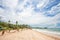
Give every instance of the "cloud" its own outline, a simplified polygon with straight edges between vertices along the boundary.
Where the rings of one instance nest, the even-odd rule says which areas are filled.
[[[60,0],[49,0],[48,3],[48,4],[42,9],[46,11],[47,10],[51,10],[51,8],[59,4],[60,2]]]
[[[51,8],[51,10],[45,12],[44,15],[48,16],[49,17],[53,17],[60,13],[60,2],[59,4]]]
[[[0,15],[4,16],[5,19],[3,20],[6,21],[11,20],[13,24],[14,23],[16,22],[14,21],[17,21],[21,24],[28,24],[34,26],[44,26],[42,27],[47,26],[51,27],[54,26],[55,27],[58,22],[59,24],[60,19],[59,21],[60,17],[59,14],[60,16],[60,1],[58,0],[52,0],[54,1],[50,0],[12,0],[14,1],[10,0],[3,0],[2,4],[3,3],[2,5],[0,2]],[[0,1],[1,1],[2,0],[0,0]],[[52,24],[53,24],[53,25],[52,26]]]

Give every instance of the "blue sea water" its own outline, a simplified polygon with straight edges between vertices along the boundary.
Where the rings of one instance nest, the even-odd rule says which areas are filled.
[[[49,29],[45,29],[51,31],[60,32],[60,28],[47,28]]]
[[[60,28],[31,28],[33,29],[37,29],[46,30],[56,32],[60,32]]]

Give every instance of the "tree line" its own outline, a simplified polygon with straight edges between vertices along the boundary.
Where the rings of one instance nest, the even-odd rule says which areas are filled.
[[[4,34],[7,29],[10,33],[11,30],[15,30],[19,31],[19,29],[25,29],[23,28],[30,29],[32,28],[28,25],[24,24],[18,24],[18,21],[14,22],[16,23],[14,24],[9,23],[12,22],[10,20],[7,22],[0,21],[0,31],[2,31],[2,36]]]

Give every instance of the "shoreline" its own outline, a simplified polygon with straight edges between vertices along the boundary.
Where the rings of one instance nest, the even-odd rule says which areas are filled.
[[[53,34],[60,35],[60,32],[52,31],[47,30],[43,29],[31,29],[39,32],[44,32]]]
[[[48,31],[48,30],[36,29],[31,29],[38,32],[43,33],[47,35],[49,35],[55,37],[60,38],[60,32]]]

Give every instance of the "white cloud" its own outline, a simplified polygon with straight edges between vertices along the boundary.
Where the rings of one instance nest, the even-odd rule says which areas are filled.
[[[47,17],[43,15],[43,12],[40,12],[40,13],[36,13],[33,11],[32,5],[29,6],[28,8],[24,8],[24,6],[26,4],[27,1],[30,1],[31,4],[31,1],[30,0],[24,0],[24,3],[20,4],[17,3],[18,2],[18,0],[6,0],[4,1],[4,4],[1,5],[4,5],[8,7],[11,9],[5,10],[0,8],[0,15],[4,16],[6,21],[8,20],[11,20],[12,22],[19,21],[19,23],[21,23],[21,24],[30,24],[30,25],[37,25],[37,24],[40,25],[40,24],[47,24],[48,26],[49,24],[56,24],[58,19],[59,19],[59,16],[60,14],[57,15],[53,17]],[[45,0],[42,1],[41,4],[39,3],[37,6],[37,7],[41,8],[46,6],[49,1],[49,0],[47,0],[45,1]],[[15,12],[16,9],[23,10],[22,12],[18,12],[17,13]],[[51,12],[55,10],[51,10]],[[45,2],[48,1],[47,3]],[[55,7],[53,9],[55,9]],[[16,7],[18,7],[16,8]],[[45,4],[46,3],[46,4]],[[17,4],[18,4],[18,5]],[[51,14],[52,14],[52,13]]]
[[[4,11],[1,7],[0,10],[0,14],[4,12]]]
[[[41,0],[37,6],[38,8],[42,8],[46,6],[49,1],[50,0]]]
[[[2,0],[3,5],[8,7],[13,8],[17,5],[18,0]]]

